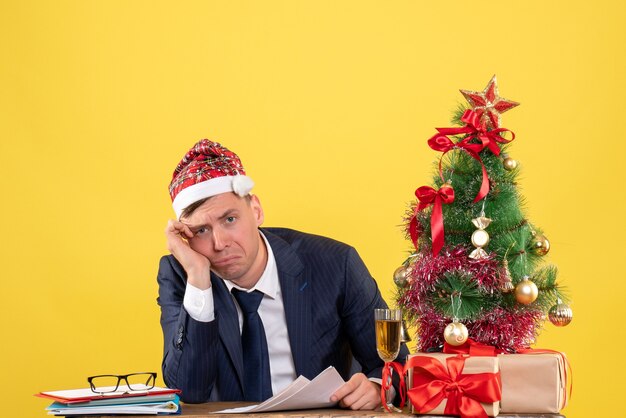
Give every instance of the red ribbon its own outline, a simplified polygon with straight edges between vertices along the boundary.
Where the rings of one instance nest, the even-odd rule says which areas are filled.
[[[468,153],[473,158],[478,161],[481,166],[482,172],[482,179],[481,186],[473,202],[477,202],[487,195],[489,191],[489,183],[487,171],[482,160],[478,154],[483,148],[483,144],[469,143],[470,139],[469,137],[457,143],[455,143],[445,135],[439,133],[430,138],[428,141],[429,146],[434,150],[442,152],[439,162],[439,173],[441,178],[443,179],[442,170],[442,164],[443,158],[448,151],[455,149],[462,149]]]
[[[479,115],[473,110],[467,109],[461,118],[461,120],[467,124],[463,127],[457,128],[436,128],[438,132],[444,135],[452,135],[465,134],[469,135],[466,139],[470,140],[477,137],[481,142],[482,146],[481,150],[488,147],[492,153],[497,156],[499,155],[501,151],[497,143],[503,144],[511,142],[515,139],[515,134],[511,131],[505,128],[498,128],[488,131],[485,123],[481,124]],[[508,140],[499,135],[503,132],[509,132],[512,134],[512,138]]]
[[[443,246],[444,242],[444,229],[442,209],[442,204],[451,204],[454,200],[454,191],[452,187],[445,183],[438,191],[428,186],[422,186],[415,190],[415,194],[419,202],[409,226],[409,231],[416,250],[418,249],[417,240],[421,232],[417,220],[417,212],[425,209],[432,204],[433,208],[431,216],[431,227],[432,249],[433,255],[437,255]]]
[[[405,394],[406,390],[404,376],[404,372],[403,368],[401,364],[396,362],[386,362],[384,366],[382,374],[381,395],[382,403],[384,408],[389,412],[392,412],[388,406],[386,396],[387,391],[393,387],[392,376],[392,370],[395,369],[400,379],[400,394],[401,398],[400,409],[404,408],[405,400]]]
[[[436,134],[428,140],[429,146],[434,150],[443,152],[439,162],[439,169],[440,175],[443,179],[441,166],[443,157],[447,152],[455,148],[462,149],[466,152],[481,164],[482,174],[482,181],[481,186],[473,202],[477,202],[486,196],[489,191],[489,183],[486,169],[479,155],[484,148],[489,148],[493,154],[499,155],[501,151],[498,145],[510,142],[515,139],[515,134],[510,130],[503,128],[499,128],[488,131],[485,123],[480,124],[480,117],[475,111],[468,109],[464,113],[460,120],[466,123],[465,127],[455,128],[436,128],[439,134]],[[456,144],[447,135],[458,135],[460,134],[467,134],[466,138]],[[512,138],[508,140],[499,135],[503,132],[511,132]],[[482,143],[469,143],[473,138],[478,138]]]
[[[486,418],[487,414],[480,403],[493,403],[501,400],[501,386],[500,373],[462,374],[465,363],[465,359],[462,355],[446,358],[446,366],[433,357],[419,356],[410,357],[405,366],[405,372],[413,368],[413,387],[408,390],[408,396],[417,412],[421,414],[430,412],[446,398],[447,402],[444,411],[444,415],[459,415],[463,418],[472,418],[477,417]]]
[[[502,350],[498,350],[493,346],[479,343],[469,338],[464,344],[457,346],[453,346],[444,341],[443,353],[450,354],[468,354],[471,356],[494,357],[498,354],[505,352]]]

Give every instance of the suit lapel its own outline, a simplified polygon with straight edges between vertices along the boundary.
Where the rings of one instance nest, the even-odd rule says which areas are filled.
[[[311,287],[309,281],[309,273],[302,263],[300,259],[288,243],[279,237],[263,229],[264,234],[270,243],[276,261],[285,312],[292,355],[297,375],[303,375],[309,378],[314,378],[310,369],[311,327]]]
[[[215,311],[219,321],[218,324],[220,337],[225,347],[227,353],[236,371],[241,388],[243,394],[243,360],[240,330],[237,311],[231,296],[223,281],[216,276],[212,274],[212,281]]]

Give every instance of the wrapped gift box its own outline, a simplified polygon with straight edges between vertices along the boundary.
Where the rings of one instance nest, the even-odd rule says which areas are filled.
[[[502,398],[499,410],[503,413],[558,413],[567,404],[567,380],[565,358],[562,354],[554,353],[531,353],[529,354],[502,354],[497,356],[499,364],[502,382]]]
[[[493,374],[492,379],[497,379],[494,386],[500,386],[499,378],[498,357],[473,357],[454,354],[430,353],[418,353],[407,357],[407,365],[409,364],[412,357],[421,357],[432,358],[440,362],[444,369],[447,368],[447,359],[453,357],[462,358],[464,363],[461,375],[467,375],[485,373]],[[487,403],[481,402],[480,404],[488,416],[493,417],[497,416],[500,410],[498,401]],[[414,387],[414,374],[424,373],[422,369],[418,368],[414,369],[410,368],[407,374],[407,391],[415,393],[418,388]],[[445,397],[433,410],[420,412],[423,414],[440,415],[444,414],[448,400]],[[411,408],[412,413],[420,413],[412,403]],[[447,393],[445,388],[438,392]]]

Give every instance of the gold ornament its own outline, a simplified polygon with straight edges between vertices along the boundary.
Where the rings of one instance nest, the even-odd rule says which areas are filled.
[[[533,252],[537,255],[542,256],[546,255],[550,249],[550,243],[547,238],[543,234],[539,234],[533,233],[533,237],[532,248]]]
[[[506,154],[503,154],[503,167],[508,171],[512,171],[516,169],[518,164],[517,161],[511,158]]]
[[[515,287],[515,297],[518,302],[522,304],[527,305],[533,302],[537,299],[538,295],[538,289],[535,283],[530,280],[528,276],[525,276],[521,282]]]
[[[395,284],[399,287],[403,287],[407,284],[407,280],[410,274],[410,268],[407,266],[402,265],[396,269],[393,275],[393,279]]]
[[[412,340],[408,331],[405,320],[404,319],[401,321],[400,340],[403,343],[411,342]]]
[[[573,312],[571,308],[566,304],[562,303],[560,299],[557,299],[557,304],[550,309],[548,315],[550,322],[556,326],[562,327],[568,325],[572,321],[573,317]]]
[[[484,229],[488,227],[492,220],[484,216],[484,213],[480,213],[482,214],[478,218],[472,219],[472,222],[477,229],[471,236],[471,241],[473,246],[477,248],[470,253],[469,257],[473,259],[482,259],[487,257],[489,255],[482,248],[488,244],[490,239],[489,235]]]
[[[508,293],[512,292],[515,288],[512,282],[512,278],[509,269],[508,264],[508,260],[504,259],[503,263],[504,271],[504,275],[500,288],[501,289],[503,293]]]
[[[444,338],[447,343],[453,346],[458,346],[463,344],[467,341],[468,337],[468,331],[466,327],[463,323],[457,322],[457,320],[453,320],[453,322],[447,325],[444,331]]]

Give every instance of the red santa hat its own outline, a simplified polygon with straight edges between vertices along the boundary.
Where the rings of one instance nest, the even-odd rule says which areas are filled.
[[[203,139],[194,145],[187,153],[176,167],[169,189],[175,214],[179,218],[185,208],[197,201],[222,193],[233,192],[242,197],[248,195],[255,183],[245,175],[245,171],[238,156],[220,144],[207,139]]]

